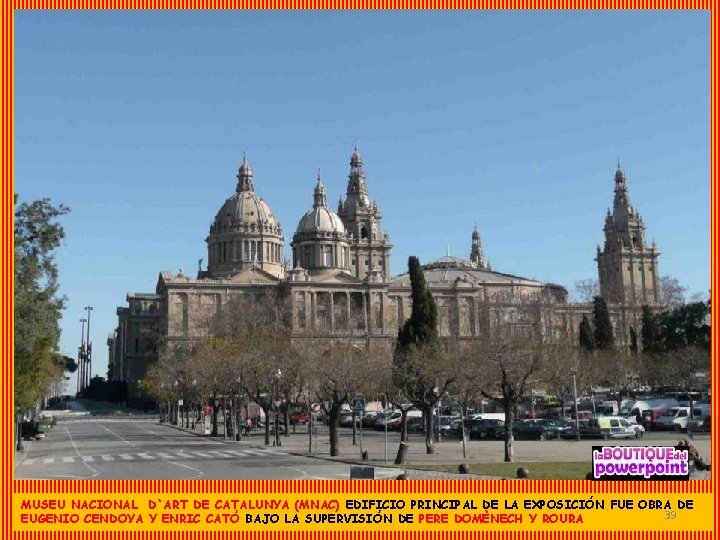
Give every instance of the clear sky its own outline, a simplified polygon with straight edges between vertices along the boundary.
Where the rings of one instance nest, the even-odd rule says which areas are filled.
[[[571,291],[576,280],[598,277],[594,257],[613,192],[613,178],[618,157],[627,175],[632,201],[646,223],[648,241],[658,241],[661,274],[677,277],[691,292],[707,293],[710,284],[709,179],[709,87],[710,20],[706,12],[18,12],[15,16],[15,190],[23,201],[46,196],[73,209],[62,221],[68,237],[57,255],[63,294],[68,298],[61,343],[63,353],[76,355],[84,306],[92,304],[93,372],[105,375],[107,364],[106,338],[116,325],[116,309],[130,292],[154,292],[160,270],[196,272],[199,257],[207,261],[205,239],[215,213],[235,189],[237,170],[245,150],[255,172],[255,187],[283,224],[288,259],[290,241],[301,215],[311,206],[317,167],[321,169],[333,209],[344,192],[354,141],[364,156],[369,187],[383,214],[383,226],[393,240],[392,274],[403,273],[409,254],[427,262],[447,253],[468,257],[472,227],[476,222],[493,269],[561,284]]]

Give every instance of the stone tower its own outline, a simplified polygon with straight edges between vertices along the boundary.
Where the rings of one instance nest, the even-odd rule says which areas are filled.
[[[479,232],[476,225],[472,234],[470,261],[474,268],[483,270],[488,269],[488,266],[480,238]]]
[[[637,213],[631,204],[625,174],[618,163],[615,179],[614,197],[612,214],[608,209],[604,228],[605,242],[602,251],[598,245],[596,259],[598,266],[600,292],[606,302],[634,306],[639,306],[644,304],[655,305],[659,304],[658,271],[657,261],[659,254],[653,241],[652,247],[647,245],[645,239],[645,226],[641,216]]]
[[[350,246],[350,272],[357,278],[363,280],[372,275],[377,279],[384,281],[388,280],[390,269],[390,252],[392,247],[388,235],[382,232],[381,225],[382,218],[378,205],[374,201],[371,205],[364,171],[363,160],[356,147],[350,161],[350,170],[345,202],[341,198],[338,205],[338,214],[345,226]]]

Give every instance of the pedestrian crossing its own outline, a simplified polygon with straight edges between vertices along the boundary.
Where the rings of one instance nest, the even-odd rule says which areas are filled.
[[[26,458],[21,465],[49,465],[66,463],[86,463],[125,462],[129,461],[150,462],[160,459],[173,461],[184,460],[192,460],[200,458],[211,459],[233,459],[245,457],[252,457],[276,455],[286,455],[286,453],[268,448],[256,447],[258,448],[247,448],[240,450],[229,449],[217,450],[184,450],[153,452],[148,451],[144,452],[74,456],[63,456],[39,458]]]

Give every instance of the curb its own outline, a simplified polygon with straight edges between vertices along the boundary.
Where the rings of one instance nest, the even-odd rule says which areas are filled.
[[[484,475],[452,473],[448,472],[434,471],[430,469],[418,468],[418,465],[406,464],[399,465],[392,463],[379,463],[344,457],[336,457],[321,455],[316,455],[301,451],[290,449],[284,450],[284,452],[290,455],[337,463],[343,463],[349,465],[371,466],[378,469],[393,470],[405,472],[410,471],[415,471],[419,473],[428,473],[449,476],[455,479],[506,479],[505,477]],[[238,441],[210,437],[200,433],[195,432],[186,428],[170,424],[162,424],[195,436],[200,437],[207,438],[216,442],[228,444],[234,444]],[[262,447],[268,447],[267,445],[250,442],[247,446]],[[240,442],[245,441],[244,437]]]

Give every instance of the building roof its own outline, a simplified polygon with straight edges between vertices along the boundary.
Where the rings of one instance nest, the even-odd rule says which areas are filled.
[[[422,266],[425,279],[429,286],[441,286],[453,284],[459,282],[465,282],[469,285],[478,284],[513,285],[523,285],[539,287],[547,285],[546,283],[536,280],[485,269],[480,269],[467,260],[452,256],[444,256],[432,262]],[[408,272],[392,278],[391,283],[395,285],[410,286],[410,280]]]

